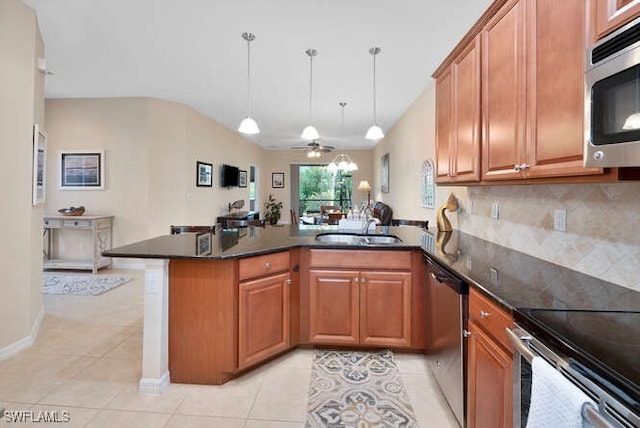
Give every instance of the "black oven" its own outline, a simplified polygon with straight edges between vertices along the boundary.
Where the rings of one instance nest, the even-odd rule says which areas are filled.
[[[585,165],[599,167],[631,167],[640,166],[640,18],[639,18],[600,41],[587,52],[587,64],[585,76],[586,103],[585,114]]]

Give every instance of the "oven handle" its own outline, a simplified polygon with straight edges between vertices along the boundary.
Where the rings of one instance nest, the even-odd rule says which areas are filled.
[[[533,338],[528,335],[519,335],[509,328],[505,328],[506,335],[511,343],[514,347],[516,351],[522,355],[530,364],[536,355],[522,342],[525,341],[530,340]]]

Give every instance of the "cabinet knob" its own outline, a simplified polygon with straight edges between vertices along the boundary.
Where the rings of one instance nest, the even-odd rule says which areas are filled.
[[[523,170],[530,169],[530,165],[525,163],[524,163],[520,165],[522,166],[521,167]]]
[[[521,171],[521,165],[517,164],[516,165],[515,163],[514,168],[516,171]]]
[[[356,282],[354,283],[359,283],[360,282],[360,278],[356,277],[355,277],[354,281]]]
[[[463,330],[463,336],[466,338],[470,336],[471,336],[472,333],[471,332],[467,330]]]
[[[490,316],[491,314],[491,313],[481,310],[480,313],[480,317],[482,318],[486,318]]]
[[[364,283],[366,282],[366,278],[362,277],[361,279],[360,277],[360,283]]]
[[[271,268],[271,264],[268,262],[266,262],[265,265],[265,269],[269,269]]]
[[[291,279],[287,279],[286,283],[288,284],[286,285],[291,285],[292,284],[292,280]]]

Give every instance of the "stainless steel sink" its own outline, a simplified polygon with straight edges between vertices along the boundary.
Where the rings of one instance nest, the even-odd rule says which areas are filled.
[[[389,245],[401,243],[402,241],[401,239],[395,236],[389,235],[369,235],[367,236],[363,236],[364,245]]]
[[[317,234],[315,239],[320,242],[334,243],[348,245],[363,245],[367,246],[390,245],[397,244],[403,242],[400,238],[392,235],[365,235],[353,234],[331,233]]]

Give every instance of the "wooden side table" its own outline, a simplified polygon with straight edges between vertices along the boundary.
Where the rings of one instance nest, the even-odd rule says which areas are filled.
[[[108,257],[102,257],[102,252],[112,248],[112,226],[114,216],[77,216],[43,215],[43,235],[47,237],[46,249],[44,251],[43,269],[67,269],[90,270],[95,274],[101,268],[106,267],[111,265],[112,259]],[[86,259],[52,258],[52,236],[54,230],[66,229],[85,230],[91,234],[92,242],[92,258]]]

